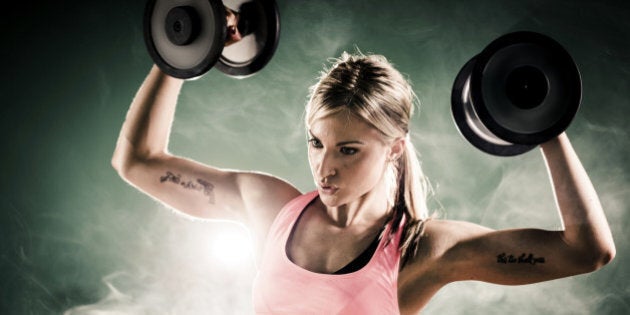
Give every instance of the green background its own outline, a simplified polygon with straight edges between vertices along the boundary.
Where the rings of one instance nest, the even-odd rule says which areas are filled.
[[[492,157],[475,149],[458,134],[450,115],[450,93],[453,80],[462,65],[493,39],[512,30],[540,31],[560,41],[576,60],[583,77],[583,104],[568,132],[599,193],[617,244],[617,259],[598,272],[534,285],[507,287],[471,282],[452,284],[440,291],[426,308],[426,314],[630,314],[630,260],[626,227],[630,222],[630,141],[627,117],[630,112],[630,3],[626,1],[541,0],[511,1],[334,1],[278,0],[282,21],[282,36],[277,52],[268,66],[251,78],[236,80],[213,69],[199,80],[186,83],[182,92],[170,143],[171,152],[221,167],[265,171],[291,181],[303,191],[314,189],[307,162],[302,118],[307,92],[327,59],[355,49],[386,55],[412,81],[422,103],[420,113],[413,118],[412,139],[420,152],[423,166],[436,191],[431,205],[443,218],[467,220],[494,228],[531,227],[554,229],[560,225],[539,149],[513,158]],[[1,8],[0,124],[3,147],[0,208],[0,314],[97,314],[176,314],[241,314],[251,312],[250,284],[256,270],[250,260],[230,268],[208,253],[208,243],[240,228],[224,223],[194,222],[176,214],[124,183],[110,166],[110,158],[128,106],[152,63],[144,46],[141,25],[144,1],[16,1]]]

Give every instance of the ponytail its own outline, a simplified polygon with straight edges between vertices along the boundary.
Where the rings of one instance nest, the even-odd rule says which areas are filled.
[[[430,187],[426,178],[423,173],[415,148],[410,140],[408,133],[405,140],[405,153],[400,157],[396,171],[398,179],[394,204],[392,235],[396,232],[402,220],[405,220],[399,248],[401,252],[401,267],[407,263],[410,257],[413,257],[417,253],[420,238],[424,231],[424,224],[429,218],[428,210],[426,200],[430,191]]]

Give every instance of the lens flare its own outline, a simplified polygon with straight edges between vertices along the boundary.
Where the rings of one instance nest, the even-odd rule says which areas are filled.
[[[214,234],[208,245],[209,249],[208,251],[209,259],[225,268],[237,270],[241,269],[253,259],[253,248],[250,235],[242,229],[234,228],[224,228]]]

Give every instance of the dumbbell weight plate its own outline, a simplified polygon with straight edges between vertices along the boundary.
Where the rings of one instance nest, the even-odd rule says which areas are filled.
[[[544,35],[531,32],[515,32],[503,36],[490,43],[482,52],[471,59],[459,72],[454,84],[451,98],[453,117],[458,128],[464,137],[476,147],[490,154],[508,156],[522,153],[558,135],[566,129],[577,112],[581,98],[581,80],[577,67],[568,53],[555,41]]]
[[[144,33],[145,43],[152,58],[161,70],[172,76],[185,79],[199,77],[215,65],[223,49],[226,32],[225,10],[221,1],[213,0],[149,0],[145,9],[144,22]],[[178,37],[190,37],[180,41]]]
[[[497,156],[512,156],[521,154],[533,149],[536,145],[530,145],[516,144],[505,141],[495,136],[483,125],[475,111],[470,96],[470,74],[477,58],[473,58],[462,68],[456,77],[451,96],[452,109],[452,115],[458,129],[463,137],[472,145],[482,151]]]
[[[523,144],[540,144],[559,134],[568,127],[578,109],[581,98],[581,81],[578,69],[571,57],[559,43],[544,35],[532,32],[515,32],[503,36],[492,42],[477,56],[477,60],[471,74],[470,91],[475,109],[483,124],[496,136],[509,142]]]
[[[224,49],[216,65],[217,69],[230,76],[239,77],[246,77],[255,73],[262,69],[270,60],[275,52],[278,44],[280,33],[280,17],[276,3],[272,0],[255,0],[251,1],[243,0],[227,0],[223,3],[229,8],[239,13],[242,19],[247,21],[250,32],[243,36],[242,40],[229,46]]]

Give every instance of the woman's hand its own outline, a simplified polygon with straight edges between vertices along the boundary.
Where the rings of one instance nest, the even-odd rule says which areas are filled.
[[[226,14],[226,18],[227,32],[225,42],[225,47],[229,46],[241,40],[242,36],[239,31],[238,26],[240,15],[236,12],[233,11],[227,7],[225,7]]]

